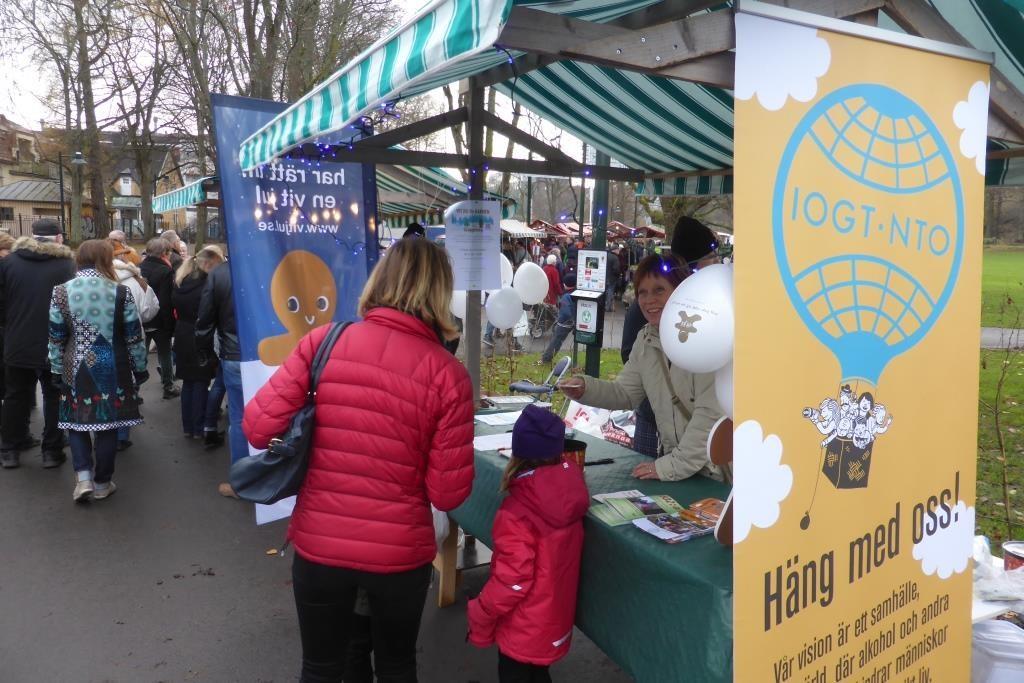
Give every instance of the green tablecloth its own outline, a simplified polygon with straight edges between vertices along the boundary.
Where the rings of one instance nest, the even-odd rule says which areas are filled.
[[[576,620],[577,626],[639,683],[732,682],[732,553],[707,536],[671,546],[630,525],[610,527],[588,515],[584,522],[585,534]],[[705,497],[726,498],[728,486],[702,477],[680,482],[640,481],[629,476],[633,466],[648,459],[628,449],[584,435],[575,437],[588,442],[587,459],[615,458],[614,464],[586,467],[586,481],[591,494],[636,489],[648,494],[668,494],[684,506]],[[493,520],[501,500],[498,490],[501,474],[508,461],[494,452],[475,452],[475,478],[471,497],[451,515],[467,532],[491,547]],[[501,432],[509,429],[477,425],[477,435]]]

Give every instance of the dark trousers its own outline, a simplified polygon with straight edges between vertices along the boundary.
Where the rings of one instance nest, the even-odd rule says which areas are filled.
[[[211,386],[210,386],[206,402],[204,426],[204,431],[209,432],[218,432],[219,413],[226,394],[226,390],[221,367],[218,365],[215,377]]]
[[[354,608],[357,589],[361,587],[367,592],[372,614],[371,627],[377,683],[416,683],[416,644],[420,622],[432,572],[430,563],[410,571],[391,574],[380,574],[322,565],[305,560],[296,553],[293,565],[293,589],[298,617],[303,653],[301,683],[338,682],[344,677],[354,625]]]
[[[520,662],[509,657],[499,651],[498,673],[499,683],[551,683],[552,679],[549,672],[549,667]]]
[[[59,392],[51,385],[51,374],[49,370],[8,366],[4,368],[5,374],[5,393],[0,420],[0,450],[13,450],[30,439],[29,430],[30,414],[37,382],[42,385],[44,425],[42,447],[43,452],[61,452],[63,448],[63,438],[58,426]]]
[[[633,449],[646,456],[656,458],[659,454],[659,435],[656,423],[653,418],[653,412],[646,398],[635,413],[635,427],[633,443]]]
[[[117,428],[93,432],[69,430],[69,437],[73,467],[76,472],[87,471],[94,471],[93,480],[97,483],[103,484],[110,482],[114,471],[117,441]]]
[[[370,616],[358,614],[353,615],[353,626],[350,637],[348,654],[343,679],[345,683],[374,683],[372,656],[373,648],[372,621]]]
[[[147,348],[153,342],[156,347],[159,372],[162,384],[165,389],[173,386],[173,381],[174,375],[172,353],[172,333],[164,330],[148,330],[145,332]]]
[[[209,381],[197,381],[186,380],[182,382],[180,402],[183,430],[186,435],[202,435],[204,431],[204,425],[206,414],[206,407],[209,390]]]
[[[574,329],[570,326],[563,326],[557,323],[553,328],[553,332],[551,340],[543,352],[541,358],[542,362],[551,362],[555,354],[559,351],[565,340]]]

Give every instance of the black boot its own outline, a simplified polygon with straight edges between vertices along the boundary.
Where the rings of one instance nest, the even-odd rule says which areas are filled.
[[[204,447],[208,449],[218,448],[224,444],[224,437],[223,433],[212,431],[204,431]]]

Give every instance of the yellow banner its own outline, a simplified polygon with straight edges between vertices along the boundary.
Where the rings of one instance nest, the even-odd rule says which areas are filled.
[[[735,232],[738,248],[735,269],[735,681],[963,683],[970,680],[971,553],[974,515],[983,195],[989,77],[985,63],[821,28],[808,14],[809,25],[741,13],[736,18]]]

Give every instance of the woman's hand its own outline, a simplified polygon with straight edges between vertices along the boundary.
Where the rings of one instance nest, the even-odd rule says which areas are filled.
[[[564,395],[573,400],[579,400],[583,395],[585,391],[585,380],[581,377],[574,377],[560,381],[556,386]]]
[[[633,477],[644,480],[656,480],[660,479],[653,461],[639,464],[633,469],[632,474]]]

